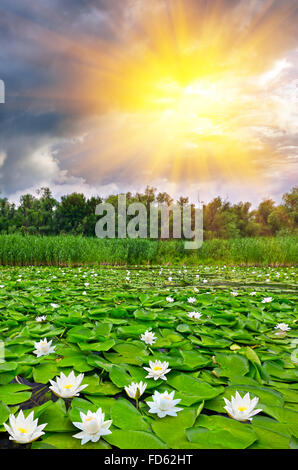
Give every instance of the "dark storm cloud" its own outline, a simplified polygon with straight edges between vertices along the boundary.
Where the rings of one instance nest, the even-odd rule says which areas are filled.
[[[61,74],[61,59],[34,39],[34,32],[36,28],[44,27],[61,32],[73,30],[77,33],[95,31],[99,34],[105,34],[105,27],[99,28],[102,24],[102,19],[98,16],[95,21],[89,3],[81,0],[43,0],[36,2],[24,0],[2,0],[0,7],[0,78],[5,81],[6,93],[6,104],[0,107],[0,189],[4,194],[8,195],[16,191],[25,189],[47,177],[55,181],[63,178],[64,174],[54,156],[42,150],[48,146],[67,138],[75,132],[78,119],[55,109],[55,107],[26,95],[28,90],[35,90],[41,87],[54,86],[57,79],[57,69],[56,64],[58,59]]]

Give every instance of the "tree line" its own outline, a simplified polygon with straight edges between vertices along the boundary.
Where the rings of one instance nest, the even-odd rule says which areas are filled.
[[[95,236],[95,226],[98,218],[95,214],[95,207],[103,202],[113,204],[117,213],[118,195],[111,195],[106,198],[95,196],[88,199],[82,193],[75,193],[63,196],[60,202],[54,198],[50,189],[42,186],[37,192],[36,196],[29,194],[25,194],[20,197],[20,204],[17,206],[6,198],[0,198],[0,234],[20,233],[24,235],[58,235],[69,234],[87,236]],[[259,203],[257,209],[252,209],[251,202],[244,202],[232,203],[219,197],[214,198],[211,202],[203,205],[204,227],[204,239],[222,238],[226,239],[233,238],[297,234],[298,210],[298,185],[282,196],[282,203],[278,205],[271,199],[266,199]],[[174,204],[191,206],[192,214],[194,214],[195,206],[189,202],[189,198],[182,196],[176,201],[166,192],[157,192],[156,188],[147,186],[143,193],[126,193],[127,205],[137,201],[145,204],[148,209],[152,203],[169,205]]]

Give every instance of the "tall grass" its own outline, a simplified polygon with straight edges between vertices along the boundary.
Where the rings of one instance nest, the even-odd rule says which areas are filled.
[[[257,238],[250,238],[221,240],[217,239],[206,241],[198,251],[185,250],[183,240],[177,240],[162,241],[142,239],[103,239],[78,237],[69,235],[65,236],[44,237],[13,235],[0,235],[0,265],[63,265],[96,264],[130,265],[137,264],[217,264],[250,265],[293,265],[298,263],[297,237]]]

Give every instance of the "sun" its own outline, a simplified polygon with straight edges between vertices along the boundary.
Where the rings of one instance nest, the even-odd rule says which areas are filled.
[[[227,100],[227,95],[220,84],[207,81],[197,80],[185,86],[181,86],[176,82],[168,82],[160,84],[157,88],[157,95],[153,100],[157,114],[160,113],[161,117],[161,122],[166,121],[169,132],[178,139],[185,139],[187,145],[190,134],[195,138],[202,136],[222,135],[225,127],[222,118],[223,113],[227,113],[229,105],[232,104],[230,96]]]
[[[67,51],[72,74],[53,90],[39,90],[39,98],[47,99],[58,108],[63,103],[64,111],[76,112],[81,117],[88,116],[88,128],[82,131],[83,139],[77,154],[85,157],[77,159],[76,172],[104,179],[122,169],[126,171],[133,165],[142,176],[148,175],[148,183],[159,177],[177,181],[211,180],[219,176],[226,180],[253,179],[259,183],[263,164],[269,156],[271,161],[280,157],[270,146],[269,139],[260,137],[260,131],[272,127],[272,116],[278,116],[278,102],[270,99],[263,90],[289,65],[282,59],[276,63],[269,58],[268,32],[275,28],[280,20],[277,14],[261,27],[249,31],[239,28],[232,19],[221,21],[222,12],[219,1],[204,15],[199,14],[195,0],[164,2],[151,0],[149,15],[147,6],[141,8],[129,29],[120,21],[114,28],[115,38],[111,39],[90,37],[68,38],[49,32],[43,36],[43,42]]]

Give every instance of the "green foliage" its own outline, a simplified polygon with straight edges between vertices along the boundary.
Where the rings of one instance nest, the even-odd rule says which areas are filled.
[[[23,266],[40,265],[54,265],[63,266],[108,264],[112,265],[159,264],[213,265],[217,264],[236,265],[290,265],[298,263],[298,256],[296,248],[297,242],[297,237],[291,236],[271,238],[241,238],[225,240],[215,239],[204,241],[202,247],[197,251],[185,250],[183,240],[172,240],[164,241],[136,239],[101,239],[68,235],[62,236],[49,236],[45,237],[13,235],[0,235],[0,265],[19,265]]]
[[[36,191],[38,197],[29,194],[21,195],[20,202],[17,208],[5,198],[0,198],[0,234],[6,234],[19,233],[23,235],[53,235],[66,234],[90,236],[95,236],[95,226],[98,218],[95,214],[95,207],[102,202],[109,203],[115,208],[116,216],[115,233],[118,237],[118,195],[112,195],[104,200],[98,196],[87,199],[84,194],[74,193],[63,196],[60,202],[54,199],[49,188],[44,187]],[[270,199],[262,201],[256,210],[251,210],[251,202],[241,202],[234,204],[217,197],[203,206],[204,222],[204,239],[224,239],[279,235],[289,235],[297,233],[298,213],[298,188],[294,187],[290,192],[283,195],[283,203],[277,206],[274,201]],[[145,205],[147,212],[147,237],[149,237],[150,204],[164,204],[169,207],[174,201],[172,197],[165,192],[156,194],[156,188],[147,186],[144,193],[126,194],[126,204],[141,203]],[[141,243],[128,245],[127,262],[137,263],[140,253],[145,249]],[[177,201],[177,206],[188,206],[191,212],[192,226],[194,226],[195,206],[189,203],[188,198],[181,196]],[[169,237],[173,239],[173,213],[170,209],[169,226]],[[134,216],[126,216],[126,226]],[[161,229],[159,225],[158,238],[161,239]],[[152,261],[148,253],[147,260]],[[181,229],[184,224],[181,220]],[[161,217],[159,212],[159,223]],[[155,251],[153,247],[153,255]]]
[[[8,437],[3,424],[8,422],[10,413],[16,414],[22,408],[26,416],[33,410],[40,423],[47,423],[44,436],[32,444],[32,449],[109,449],[113,446],[122,449],[197,449],[296,448],[298,435],[298,420],[297,365],[294,355],[297,344],[297,321],[295,288],[297,280],[296,268],[241,268],[203,266],[197,267],[133,266],[128,275],[127,269],[119,267],[0,267],[0,340],[4,346],[4,354],[0,361],[0,443]],[[112,420],[111,434],[104,436],[97,442],[81,446],[80,440],[73,437],[79,430],[72,424],[81,420],[80,413],[95,412],[100,408],[104,411],[106,420]],[[248,423],[238,422],[229,417],[224,408],[224,398],[229,400],[237,392],[259,398],[257,408],[263,410]],[[72,370],[84,374],[83,383],[88,385],[78,396],[68,400],[57,398],[49,389],[49,381]],[[173,391],[181,409],[177,415],[161,418],[149,412],[148,404],[155,392]],[[166,380],[146,378],[148,362],[157,359],[168,362],[170,370],[166,375]],[[137,405],[125,392],[124,387],[140,380],[148,384]],[[50,355],[38,357],[34,354],[35,343],[46,337],[52,340],[56,350]],[[149,348],[139,337],[149,329],[153,331],[157,339]],[[291,329],[281,336],[276,335],[276,323],[287,323]],[[191,318],[188,314],[194,311],[202,313],[199,319]],[[44,323],[36,322],[36,316],[47,315]],[[270,296],[272,301],[262,302]],[[171,295],[173,302],[166,300]]]

